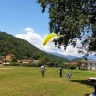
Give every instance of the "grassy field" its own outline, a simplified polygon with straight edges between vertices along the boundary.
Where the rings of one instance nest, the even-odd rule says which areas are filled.
[[[59,76],[58,68],[45,68],[47,69],[44,77],[42,78],[40,70],[40,68],[24,67],[17,67],[3,66],[1,67],[0,68],[0,96],[87,96],[93,91],[93,87],[91,86],[87,80],[90,76],[95,77],[96,75],[96,71],[89,71],[71,70],[63,70],[63,76],[61,79]],[[70,72],[72,75],[72,77],[70,79],[66,78],[65,77],[66,72]]]

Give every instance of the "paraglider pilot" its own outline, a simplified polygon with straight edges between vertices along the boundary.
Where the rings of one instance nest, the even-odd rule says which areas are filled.
[[[61,78],[62,76],[62,72],[63,68],[61,66],[59,69],[59,74]]]

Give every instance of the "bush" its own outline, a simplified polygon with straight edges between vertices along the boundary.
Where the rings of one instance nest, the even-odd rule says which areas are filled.
[[[11,62],[10,65],[13,66],[19,66],[21,64],[17,62]]]
[[[14,62],[10,62],[10,66],[18,66],[31,67],[39,67],[43,64],[39,63],[26,63]]]
[[[72,70],[76,69],[76,66],[70,66],[71,71]]]

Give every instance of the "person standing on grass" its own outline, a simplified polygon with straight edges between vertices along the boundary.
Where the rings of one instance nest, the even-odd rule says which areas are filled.
[[[61,78],[62,76],[62,72],[63,68],[61,66],[59,69],[59,74]]]
[[[46,70],[45,66],[43,64],[41,67],[41,71],[42,77],[44,77],[44,73]]]

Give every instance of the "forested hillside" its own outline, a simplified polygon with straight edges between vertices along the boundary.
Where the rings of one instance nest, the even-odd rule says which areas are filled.
[[[0,30],[0,55],[3,56],[7,55],[8,54],[12,54],[16,55],[17,59],[37,59],[41,58],[42,59],[46,59],[47,61],[51,61],[52,62],[57,61],[62,62],[63,61],[67,61],[69,60],[65,58],[61,58],[59,57],[54,55],[48,54],[37,48],[31,44],[27,41],[23,39],[20,39],[6,33],[7,32],[1,32]]]

